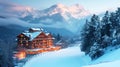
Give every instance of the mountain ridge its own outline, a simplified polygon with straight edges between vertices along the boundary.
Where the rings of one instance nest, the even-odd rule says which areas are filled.
[[[89,15],[90,15],[90,12],[86,10],[81,6],[78,4],[70,6],[66,6],[62,4],[57,4],[53,5],[50,7],[43,10],[38,10],[31,12],[28,16],[26,13],[26,16],[22,17],[23,20],[26,19],[24,20],[29,19],[26,21],[34,23],[34,19],[35,21],[38,20],[37,22],[40,23],[38,22],[42,23],[41,22],[45,23],[47,19],[48,20],[51,20],[53,22],[67,22],[71,21],[71,19],[77,20],[75,19],[80,19]],[[47,21],[48,23],[50,22],[48,21]],[[27,21],[30,20],[32,21]]]
[[[82,8],[84,13],[84,8],[80,5],[78,4],[70,6],[68,6],[61,4],[57,4],[55,5],[54,5],[50,7],[43,10],[36,10],[30,7],[23,6],[19,5],[12,5],[7,7],[8,9],[7,9],[2,10],[7,12],[5,14],[5,12],[1,14],[0,12],[0,17],[1,15],[0,19],[1,21],[0,26],[13,24],[18,25],[25,27],[43,27],[48,28],[52,27],[50,28],[54,29],[52,28],[57,29],[67,30],[73,33],[79,32],[78,31],[78,29],[82,28],[81,25],[82,27],[84,23],[84,19],[80,17],[78,16],[81,15],[81,14],[78,13],[80,12],[81,13],[82,10]],[[76,16],[76,15],[80,18],[76,18],[73,16]],[[13,9],[9,11],[7,10],[10,9]],[[89,14],[87,11],[85,12]],[[16,8],[19,7],[18,9]],[[77,11],[80,10],[81,10],[81,11]],[[12,17],[11,15],[12,13]],[[6,18],[3,18],[4,17]]]

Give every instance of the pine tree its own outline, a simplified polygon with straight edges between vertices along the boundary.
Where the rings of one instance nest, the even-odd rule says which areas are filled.
[[[112,42],[113,46],[119,45],[120,43],[119,38],[120,40],[120,34],[119,36],[120,32],[120,8],[118,8],[118,10],[113,14],[115,14],[114,18],[115,22],[113,25],[112,23],[113,30],[112,28]],[[113,16],[110,17],[113,18]],[[116,26],[115,24],[116,23]]]
[[[93,60],[99,57],[104,54],[104,52],[100,45],[100,43],[99,45],[96,41],[93,45],[94,46],[91,46],[89,55],[91,58]]]
[[[98,58],[99,57],[102,55],[103,55],[104,51],[103,53],[103,48],[101,46],[102,41],[101,32],[101,23],[99,17],[95,15],[93,15],[91,22],[94,24],[92,26],[95,28],[93,40],[94,42],[90,49],[89,55],[90,55],[92,59]]]
[[[118,8],[118,10],[116,12],[116,20],[117,24],[116,29],[116,33],[119,34],[120,32],[120,8]]]
[[[101,24],[102,28],[101,32],[103,37],[105,35],[110,36],[111,23],[109,19],[110,17],[109,12],[107,10],[103,18],[102,19]]]
[[[91,41],[92,42],[91,40],[93,39],[91,39],[93,35],[90,29],[91,29],[89,23],[87,19],[86,22],[86,23],[83,29],[81,36],[82,43],[81,48],[81,50],[86,52],[87,53],[89,52],[90,46],[92,45]],[[92,34],[92,35],[91,36],[91,34]]]
[[[58,33],[56,37],[57,41],[61,40],[61,35],[59,34]]]
[[[93,15],[90,22],[89,23],[86,19],[86,23],[82,33],[82,44],[81,48],[82,46],[81,50],[86,52],[87,55],[90,51],[91,46],[97,41],[95,40],[97,40],[101,39],[97,37],[100,37],[100,33],[98,33],[98,31],[96,33],[96,30],[98,30],[101,31],[99,29],[100,25],[99,27],[100,23],[100,21],[98,16],[97,15]],[[96,35],[97,34],[99,35]],[[99,42],[99,41],[98,40],[98,42]]]
[[[102,48],[105,48],[110,44],[112,43],[110,42],[111,40],[110,41],[111,37],[111,29],[112,31],[111,25],[112,27],[110,20],[110,16],[108,11],[107,10],[104,16],[101,21],[101,32],[102,42],[101,46],[102,44]],[[106,39],[107,37],[107,41]]]
[[[112,25],[112,28],[115,29],[118,24],[116,20],[116,13],[113,13],[113,11],[110,15],[110,21]]]

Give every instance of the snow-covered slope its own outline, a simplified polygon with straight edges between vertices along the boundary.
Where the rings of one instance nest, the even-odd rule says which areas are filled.
[[[51,52],[40,54],[36,56],[35,56],[27,62],[24,66],[25,67],[80,67],[84,65],[86,65],[90,62],[90,58],[89,57],[84,55],[84,52],[81,52],[79,47],[68,47],[70,48],[60,50],[58,51]]]
[[[119,62],[120,64],[120,48],[116,50],[114,50],[110,52],[107,53],[101,57],[96,60],[92,61],[91,61],[90,57],[84,55],[84,52],[81,52],[79,47],[71,47],[57,51],[51,52],[40,54],[36,56],[35,56],[27,62],[24,66],[25,67],[41,67],[39,66],[46,67],[118,67],[120,66]]]
[[[114,50],[112,51],[107,53],[101,57],[96,60],[91,62],[90,64],[89,62],[90,66],[84,66],[87,67],[119,67],[120,66],[119,62],[120,64],[120,48],[116,50]]]
[[[116,49],[118,50],[114,50],[112,51],[107,53],[96,60],[91,63],[94,64],[102,62],[108,62],[113,61],[120,60],[120,49]]]
[[[82,66],[85,67],[119,67],[120,65],[120,60],[118,61],[108,62],[99,64],[87,66]]]

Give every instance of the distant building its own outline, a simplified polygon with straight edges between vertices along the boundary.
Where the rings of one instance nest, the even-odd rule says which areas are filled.
[[[29,31],[24,32],[18,35],[17,38],[17,43],[19,48],[33,49],[36,48],[49,48],[53,46],[53,41],[54,39],[50,33],[43,32],[45,31],[41,28],[30,28]]]

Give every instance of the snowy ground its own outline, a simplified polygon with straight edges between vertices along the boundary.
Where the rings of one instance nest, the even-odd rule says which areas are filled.
[[[109,62],[113,61],[120,60],[120,48],[116,50],[114,50],[103,55],[103,56],[92,62],[92,64],[94,64],[102,62]]]
[[[44,67],[119,67],[120,65],[120,48],[116,50],[114,50],[110,52],[108,52],[104,55],[96,60],[92,61],[91,62],[90,57],[84,55],[84,54],[85,53],[80,51],[80,47],[70,47],[68,48],[57,51],[44,53],[43,53],[35,56],[28,61],[23,67],[41,67],[39,66]]]
[[[84,65],[88,65],[89,61],[90,63],[90,58],[89,57],[84,55],[84,54],[85,53],[80,51],[80,47],[68,47],[70,48],[60,50],[58,51],[51,52],[39,54],[40,55],[35,56],[27,62],[24,66],[25,67],[41,67],[39,66],[44,67],[82,67]]]
[[[116,50],[114,50],[112,51],[107,53],[101,57],[94,61],[90,62],[90,65],[88,66],[82,66],[85,67],[120,67],[120,48]]]
[[[84,66],[82,67],[119,67],[120,65],[120,61],[112,61],[114,62],[109,62],[98,64],[94,65]]]

